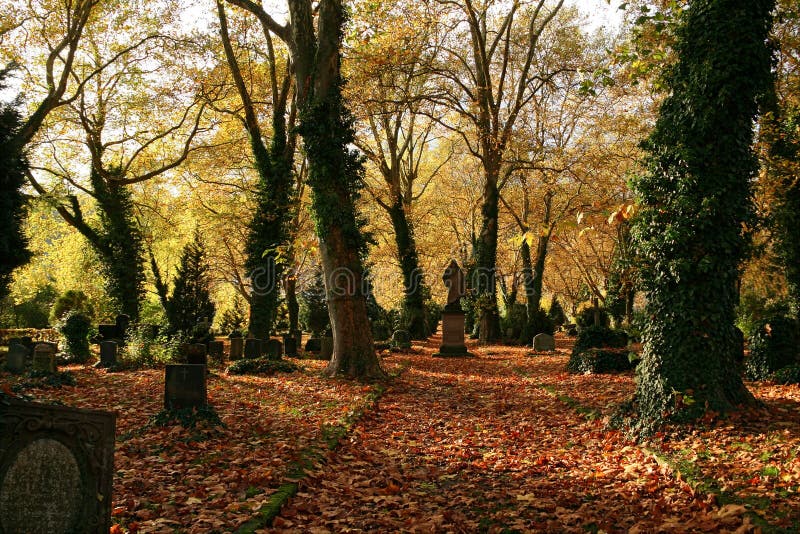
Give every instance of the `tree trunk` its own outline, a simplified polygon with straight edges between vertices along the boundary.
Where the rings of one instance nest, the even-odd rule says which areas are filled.
[[[429,334],[425,319],[425,289],[416,248],[412,227],[407,218],[403,200],[399,197],[388,207],[394,231],[404,286],[404,311],[408,321],[407,328],[412,339],[426,339]]]
[[[497,186],[497,168],[492,172],[487,172],[483,195],[483,202],[481,210],[482,218],[482,224],[480,233],[477,239],[475,252],[476,262],[475,278],[473,284],[480,303],[481,314],[480,321],[480,340],[484,343],[489,343],[499,339],[500,331],[499,316],[497,308],[496,268],[499,202],[499,192]]]
[[[286,278],[285,285],[286,305],[287,303],[289,322],[289,333],[291,334],[298,330],[299,303],[298,303],[296,287],[297,285],[297,278],[293,275],[291,275]],[[299,345],[300,340],[297,340]]]

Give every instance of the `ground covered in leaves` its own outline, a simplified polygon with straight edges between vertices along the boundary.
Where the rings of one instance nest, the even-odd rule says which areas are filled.
[[[508,347],[472,347],[477,359],[432,359],[439,340],[384,357],[384,367],[397,376],[386,384],[376,386],[323,378],[318,374],[325,362],[299,360],[302,371],[268,377],[230,376],[218,371],[209,380],[209,398],[221,420],[213,424],[200,419],[194,427],[160,426],[155,417],[163,404],[163,370],[108,373],[88,367],[69,367],[76,384],[37,388],[28,384],[24,394],[70,405],[111,410],[118,412],[113,516],[116,532],[220,532],[237,531],[326,532],[360,531],[449,532],[796,532],[800,531],[800,388],[762,383],[748,384],[765,408],[727,418],[712,418],[691,427],[668,428],[647,442],[636,444],[606,425],[609,415],[634,390],[633,375],[572,375],[565,372],[568,344],[561,338],[554,354],[532,354],[528,349]],[[297,490],[268,527],[263,526],[269,508]],[[20,380],[2,373],[0,383],[8,391]]]

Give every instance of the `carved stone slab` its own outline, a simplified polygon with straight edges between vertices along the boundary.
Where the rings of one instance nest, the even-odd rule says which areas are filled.
[[[207,402],[206,375],[206,366],[194,364],[179,364],[175,365],[167,365],[165,371],[165,410],[171,410],[205,406]]]
[[[5,404],[0,403],[0,534],[33,533],[108,533],[110,526],[111,498],[115,436],[115,413],[41,404],[13,400]]]

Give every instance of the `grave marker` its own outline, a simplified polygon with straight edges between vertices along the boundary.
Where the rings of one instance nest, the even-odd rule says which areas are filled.
[[[175,365],[167,365],[165,371],[165,394],[164,405],[166,410],[202,407],[207,404],[206,376],[206,366],[194,364],[177,364]]]
[[[34,347],[33,360],[33,370],[54,373],[57,371],[55,359],[55,350],[51,344],[43,343],[39,343]]]
[[[244,359],[252,359],[259,358],[261,354],[261,340],[256,338],[249,338],[245,340],[244,351]]]
[[[230,359],[233,361],[241,359],[243,355],[244,351],[244,339],[240,337],[234,337],[230,339]]]
[[[187,363],[195,365],[207,365],[207,348],[205,344],[199,343],[193,343],[188,345],[186,355],[187,353]]]
[[[106,340],[100,342],[100,359],[96,366],[102,368],[110,368],[116,366],[117,362],[117,358],[118,342],[111,340]]]
[[[22,345],[17,343],[12,343],[9,347],[8,353],[7,353],[5,366],[8,371],[14,373],[20,373],[25,371],[28,350]]]
[[[556,347],[554,337],[545,333],[541,333],[536,335],[533,339],[533,351],[554,351]]]

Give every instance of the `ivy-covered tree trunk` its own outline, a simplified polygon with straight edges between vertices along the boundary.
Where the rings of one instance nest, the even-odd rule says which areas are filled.
[[[496,267],[498,232],[499,194],[497,183],[497,172],[487,172],[483,195],[481,212],[482,216],[481,230],[476,240],[474,285],[479,311],[480,330],[479,335],[481,343],[496,341],[500,335],[500,326],[497,305],[497,290]]]
[[[666,77],[671,94],[661,106],[659,120],[644,147],[649,153],[647,173],[634,184],[642,208],[633,233],[642,265],[642,284],[648,295],[647,315],[650,319],[643,336],[644,354],[638,369],[636,400],[640,431],[649,431],[665,419],[678,420],[697,417],[708,410],[728,411],[754,400],[742,382],[739,363],[744,354],[734,326],[738,270],[747,246],[742,224],[751,216],[750,183],[758,166],[752,150],[754,120],[758,111],[757,101],[770,82],[770,52],[766,44],[775,0],[693,0],[677,33],[677,62]]]
[[[404,285],[404,295],[403,308],[408,321],[407,329],[412,339],[425,339],[429,335],[425,320],[425,297],[426,289],[424,285],[412,227],[407,217],[402,197],[398,196],[390,206],[389,212],[393,228]]]

